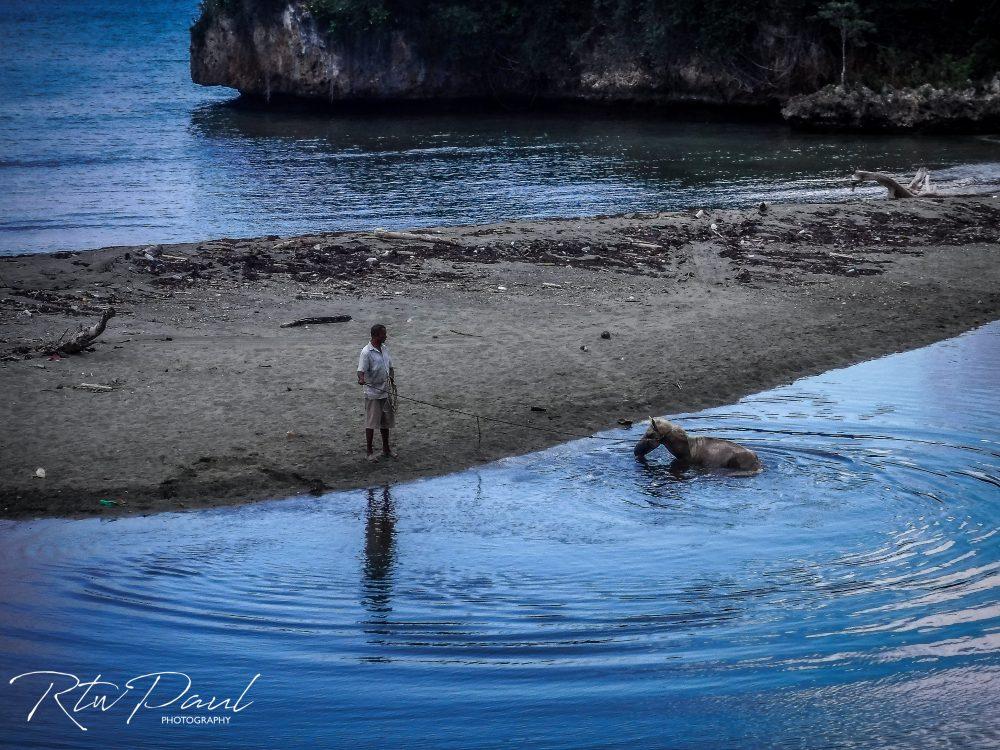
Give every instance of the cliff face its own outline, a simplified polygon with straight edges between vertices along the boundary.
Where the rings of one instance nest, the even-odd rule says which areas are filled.
[[[191,60],[192,81],[204,85],[220,85],[238,89],[241,93],[266,98],[282,95],[330,101],[383,99],[413,99],[472,95],[470,83],[446,68],[435,66],[419,56],[403,34],[397,32],[376,35],[347,44],[320,32],[317,21],[302,2],[274,3],[245,0],[204,18],[192,29]]]
[[[248,95],[266,98],[288,96],[328,102],[488,98],[505,97],[602,102],[666,103],[695,102],[712,104],[775,105],[793,94],[814,90],[829,78],[832,63],[818,42],[780,27],[761,24],[753,43],[755,59],[740,66],[719,63],[677,41],[678,51],[653,64],[636,52],[627,28],[605,27],[587,35],[587,43],[568,54],[554,45],[549,60],[533,60],[531,68],[501,54],[475,65],[452,54],[440,54],[404,28],[387,28],[344,37],[327,32],[303,0],[228,0],[205,14],[191,30],[191,74],[196,84],[228,86]]]

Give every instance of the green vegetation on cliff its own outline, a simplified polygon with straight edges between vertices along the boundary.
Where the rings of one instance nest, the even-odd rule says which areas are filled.
[[[779,34],[794,57],[797,45],[788,43],[789,30],[819,45],[829,57],[829,79],[838,78],[843,27],[831,21],[830,0],[491,0],[306,0],[311,12],[335,35],[344,38],[386,29],[401,29],[435,53],[477,63],[514,67],[529,77],[544,77],[556,60],[569,65],[584,50],[598,42],[613,39],[654,69],[695,54],[718,60],[721,65],[747,70],[765,61],[756,59],[765,36]],[[994,74],[1000,66],[1000,0],[857,0],[858,22],[865,30],[866,46],[848,49],[847,67],[854,77],[870,84],[904,85],[927,82],[953,84]],[[801,43],[801,60],[789,59],[789,67],[806,63],[807,48]],[[763,67],[756,74],[764,76],[769,72]],[[785,76],[789,71],[770,71]]]

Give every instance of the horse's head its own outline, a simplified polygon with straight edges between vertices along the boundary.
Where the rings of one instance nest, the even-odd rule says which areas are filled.
[[[666,420],[660,419],[649,418],[650,425],[643,436],[634,448],[635,457],[640,459],[662,444],[669,435],[675,426]]]

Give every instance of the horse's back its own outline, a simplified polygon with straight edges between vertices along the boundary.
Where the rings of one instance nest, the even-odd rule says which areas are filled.
[[[704,437],[700,438],[695,457],[701,465],[712,468],[721,468],[753,471],[761,468],[760,461],[754,452],[743,446],[728,440],[717,438]]]

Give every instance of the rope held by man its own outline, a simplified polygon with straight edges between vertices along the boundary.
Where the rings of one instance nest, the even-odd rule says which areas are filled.
[[[524,423],[520,423],[444,406],[432,402],[405,396],[399,395],[394,379],[390,378],[388,387],[368,386],[374,390],[386,393],[395,409],[396,400],[400,399],[420,404],[441,410],[466,416],[478,420],[483,420],[520,428],[533,430],[546,433],[579,439],[585,439],[600,440],[617,443],[627,443],[631,441],[620,439],[594,435],[583,435],[568,431],[542,427]]]

